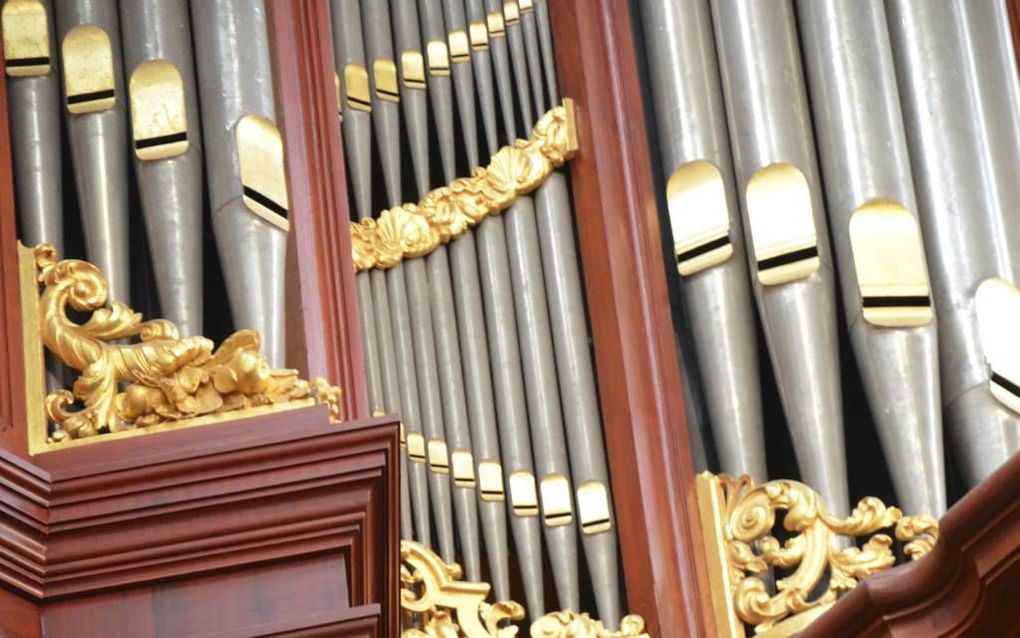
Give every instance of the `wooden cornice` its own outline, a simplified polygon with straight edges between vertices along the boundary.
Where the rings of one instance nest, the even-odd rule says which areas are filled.
[[[308,622],[322,624],[324,636],[340,625],[367,628],[365,632],[339,635],[385,635],[397,618],[397,483],[396,478],[397,426],[388,418],[338,424],[329,422],[325,406],[314,406],[209,426],[152,434],[39,454],[29,463],[0,450],[0,582],[31,604],[43,606],[70,597],[97,597],[108,591],[123,592],[183,579],[192,580],[268,564],[286,565],[330,555],[346,567],[348,600],[337,600],[338,609],[376,605],[380,620],[322,617]]]
[[[911,637],[952,636],[1020,636],[1020,457],[1018,453],[1006,464],[952,507],[940,521],[940,538],[930,553],[921,560],[867,578],[802,633],[803,638],[837,636]]]

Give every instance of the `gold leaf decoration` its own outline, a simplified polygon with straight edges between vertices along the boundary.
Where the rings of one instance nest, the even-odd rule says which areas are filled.
[[[931,516],[904,516],[898,508],[885,506],[878,498],[868,497],[861,500],[846,519],[830,514],[815,491],[800,482],[777,479],[757,486],[749,476],[734,477],[705,473],[698,477],[698,499],[710,568],[717,625],[737,628],[746,623],[754,626],[757,635],[768,631],[770,636],[787,636],[801,629],[845,592],[855,587],[862,578],[895,565],[892,536],[878,531],[895,528],[896,539],[905,544],[903,553],[915,560],[926,554],[938,539],[938,524]],[[793,536],[782,542],[772,535],[779,510],[785,511],[781,526]],[[774,591],[765,584],[770,567],[794,571],[776,581]],[[869,536],[860,547],[845,544],[844,538]]]
[[[175,324],[165,320],[143,321],[141,314],[114,300],[107,307],[108,283],[96,266],[80,260],[58,260],[54,247],[42,243],[33,251],[38,282],[44,287],[38,302],[41,339],[46,348],[65,364],[80,373],[71,390],[58,390],[45,398],[46,417],[58,427],[49,439],[56,442],[264,406],[284,406],[293,402],[314,401],[328,405],[331,418],[340,420],[340,391],[323,380],[304,381],[298,378],[297,371],[272,369],[260,352],[260,335],[253,330],[239,330],[214,349],[213,341],[201,336],[181,338]],[[74,323],[67,315],[68,309],[92,314],[84,324]],[[71,410],[76,403],[84,404],[82,409]]]
[[[640,616],[630,615],[623,618],[621,622],[621,627],[619,631],[611,631],[606,629],[601,621],[593,620],[586,614],[580,614],[570,611],[561,611],[545,615],[532,624],[530,634],[531,638],[650,638],[645,631],[645,622]]]
[[[577,150],[573,103],[568,98],[563,105],[553,108],[540,119],[528,140],[518,140],[496,152],[488,166],[475,169],[471,176],[457,179],[448,185],[431,191],[417,204],[407,204],[381,212],[377,220],[367,219],[351,224],[352,253],[356,270],[393,267],[404,259],[426,255],[440,245],[455,239],[490,215],[497,214],[510,207],[518,197],[531,192],[540,186],[551,172],[573,157]]]

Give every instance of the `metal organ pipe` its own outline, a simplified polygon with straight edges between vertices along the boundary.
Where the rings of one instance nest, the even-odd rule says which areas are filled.
[[[120,28],[116,0],[57,0],[56,15],[61,46],[65,102],[72,159],[88,259],[102,270],[109,283],[111,300],[130,302],[128,254],[128,181],[126,96],[121,58]]]
[[[735,475],[747,473],[760,483],[766,479],[756,332],[746,264],[743,258],[744,241],[734,180],[709,8],[703,0],[655,0],[642,5],[645,31],[650,53],[651,81],[671,220],[678,267],[684,277],[684,296],[692,329],[699,370],[722,471]]]
[[[120,4],[126,68],[129,81],[135,167],[162,314],[177,325],[183,336],[201,335],[203,302],[202,233],[202,199],[203,177],[201,131],[187,0],[139,0]]]
[[[753,285],[780,394],[804,481],[819,491],[836,514],[846,514],[849,506],[843,433],[841,392],[835,312],[835,291],[828,237],[791,3],[755,0],[739,3],[713,0],[712,8],[737,181],[740,186]]]
[[[982,324],[1005,326],[1000,317],[1015,325],[1016,273],[1009,243],[984,167],[984,122],[973,95],[960,87],[961,61],[966,59],[964,31],[958,5],[949,13],[931,11],[929,4],[915,0],[890,0],[886,6],[918,205],[938,316],[942,397],[945,421],[966,484],[974,486],[1016,451],[1020,420],[1008,385],[1018,376],[1009,368],[1016,359],[1015,338],[1008,329],[982,331]],[[978,294],[991,279],[990,296]]]
[[[282,142],[275,121],[274,99],[264,3],[260,0],[195,0],[191,6],[203,124],[203,133],[213,226],[224,272],[232,315],[237,328],[255,328],[262,336],[262,348],[273,367],[282,367],[284,360],[284,276],[288,222],[286,218],[288,202],[284,172]]]
[[[927,266],[916,216],[916,204],[883,3],[871,0],[850,3],[822,0],[798,2],[798,9],[827,198],[830,225],[842,288],[844,309],[854,351],[901,507],[910,514],[942,515],[946,506],[936,329],[928,286]]]

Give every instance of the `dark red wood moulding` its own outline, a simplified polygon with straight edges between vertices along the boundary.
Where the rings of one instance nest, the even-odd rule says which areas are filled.
[[[699,592],[699,574],[705,575],[703,558],[697,550],[695,476],[689,449],[670,307],[660,249],[660,235],[628,2],[621,0],[549,1],[555,38],[558,75],[562,94],[576,101],[580,150],[570,167],[607,444],[629,610],[645,617],[653,636],[702,636],[710,630]]]
[[[867,578],[802,633],[805,638],[837,636],[860,636],[893,638],[945,636],[1020,636],[1020,465],[1019,453],[950,509],[940,522],[940,538],[928,556],[918,561]]]

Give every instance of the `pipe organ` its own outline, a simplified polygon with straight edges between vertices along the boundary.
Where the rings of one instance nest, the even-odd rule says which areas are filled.
[[[440,582],[460,592],[460,630],[527,619],[535,636],[558,622],[590,623],[599,636],[643,636],[646,615],[653,635],[776,629],[786,619],[785,599],[812,596],[798,630],[834,603],[841,588],[896,561],[884,541],[855,542],[851,537],[892,527],[912,559],[927,554],[938,537],[936,518],[1020,451],[1020,225],[1020,75],[1004,0],[760,0],[190,0],[0,0],[17,237],[93,263],[109,283],[110,310],[82,330],[114,349],[126,341],[103,326],[131,306],[172,321],[183,341],[235,328],[264,369],[308,366],[318,342],[297,326],[310,290],[342,290],[336,314],[353,317],[343,333],[348,418],[399,420],[398,478],[389,494],[399,513],[401,580],[379,576],[372,587],[403,587],[404,628],[438,636],[445,616],[410,592]],[[50,410],[50,444],[117,431],[130,392],[113,388],[115,408],[97,429],[62,429]],[[757,525],[797,503],[801,538],[781,547]],[[305,60],[286,72],[274,33],[299,14],[308,17],[297,37]],[[307,213],[314,199],[300,183],[325,180],[337,198],[325,212]],[[294,159],[318,143],[338,166],[311,168]],[[68,388],[70,371],[47,360],[49,390]],[[337,408],[337,397],[293,377],[308,399]],[[66,401],[84,402],[91,387],[84,366]],[[783,573],[802,557],[821,571],[813,577]],[[876,484],[899,509],[862,499]],[[316,120],[315,99],[328,92],[329,122]],[[713,604],[711,621],[675,622]],[[338,210],[341,232],[316,239]],[[310,95],[290,95],[295,67]],[[741,609],[741,587],[759,596]],[[315,239],[337,245],[307,254]],[[731,476],[694,476],[693,466]]]

